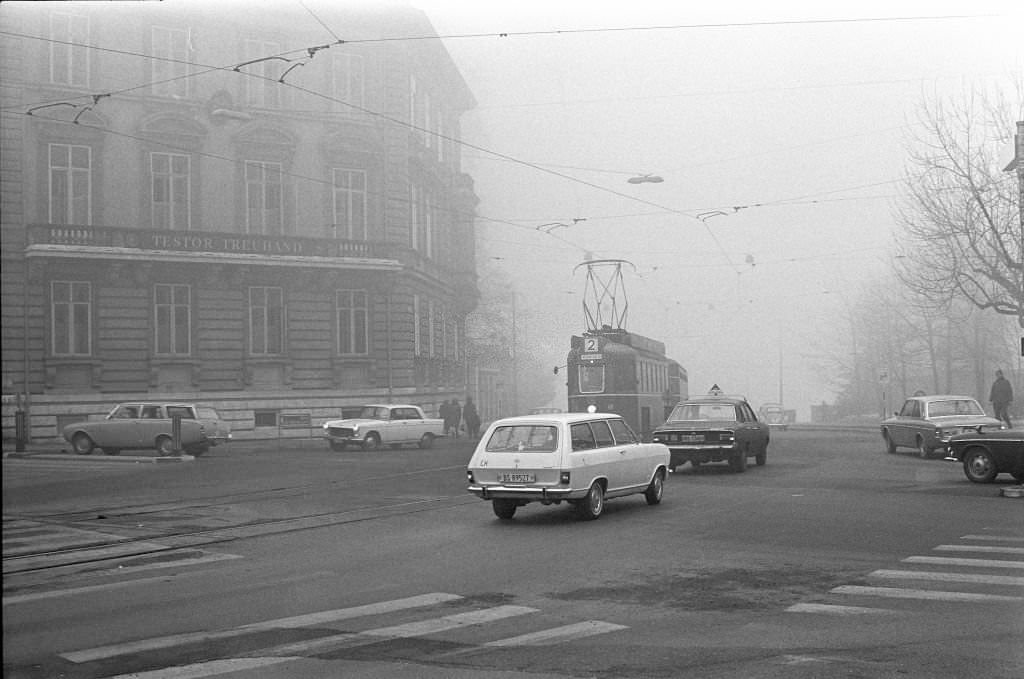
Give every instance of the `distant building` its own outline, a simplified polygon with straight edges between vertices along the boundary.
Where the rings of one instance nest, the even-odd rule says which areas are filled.
[[[466,364],[465,318],[477,305],[474,232],[476,194],[460,163],[460,116],[476,103],[443,45],[424,14],[410,8],[358,9],[339,3],[320,6],[315,18],[297,2],[249,16],[233,4],[192,5],[188,13],[156,3],[111,6],[103,3],[13,3],[2,8],[6,34],[0,37],[0,135],[4,439],[12,436],[15,403],[27,408],[32,437],[55,437],[66,422],[106,412],[115,402],[151,395],[213,404],[231,421],[238,438],[280,436],[291,423],[310,431],[346,406],[381,400],[412,402],[435,414],[441,401],[465,397],[471,367]]]

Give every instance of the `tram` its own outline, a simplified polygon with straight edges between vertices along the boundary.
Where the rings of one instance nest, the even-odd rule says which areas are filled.
[[[676,404],[688,397],[688,376],[686,370],[676,361],[665,356],[665,346],[662,342],[619,328],[604,327],[571,337],[571,347],[567,357],[568,412],[585,412],[593,405],[598,412],[618,413],[645,440],[649,440],[652,430],[663,423]]]

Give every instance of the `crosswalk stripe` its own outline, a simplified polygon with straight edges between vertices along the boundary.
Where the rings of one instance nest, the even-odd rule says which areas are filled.
[[[234,658],[214,660],[187,665],[113,676],[105,679],[201,679],[222,674],[252,670],[292,661],[298,658],[282,656],[280,657]]]
[[[929,600],[956,601],[991,602],[1024,602],[1024,597],[1016,596],[974,593],[912,589],[847,585],[832,588],[831,593],[855,595]]]
[[[493,641],[485,643],[484,646],[489,647],[537,646],[562,642],[628,628],[627,626],[601,621],[591,620],[577,623]]]
[[[889,579],[901,579],[982,584],[988,584],[1004,586],[1024,586],[1024,577],[943,572],[914,571],[881,569],[868,573],[869,577]]]
[[[786,608],[786,612],[803,613],[820,613],[836,615],[890,614],[895,612],[889,609],[882,609],[866,607],[808,603],[799,603]]]
[[[934,551],[968,552],[1002,553],[1009,554],[1024,554],[1024,548],[997,546],[975,545],[940,545],[934,548]]]
[[[203,642],[242,636],[254,632],[311,626],[366,616],[440,604],[462,599],[459,595],[443,593],[433,593],[400,599],[273,620],[268,620],[219,631],[186,633],[98,647],[60,654],[60,657],[75,663],[81,663],[198,642]]]
[[[902,560],[902,562],[924,564],[992,568],[1024,569],[1024,561],[1019,561],[965,558],[945,557],[917,556],[911,556]]]
[[[291,656],[304,656],[377,643],[383,640],[419,637],[474,625],[479,625],[510,617],[536,612],[538,610],[529,607],[506,605],[394,626],[368,630],[356,633],[346,633],[297,642],[261,650],[254,652],[262,656],[278,655]]]

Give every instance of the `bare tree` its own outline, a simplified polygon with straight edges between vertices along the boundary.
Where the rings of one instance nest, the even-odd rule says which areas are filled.
[[[914,294],[940,307],[957,297],[965,299],[978,308],[1016,317],[1020,326],[1024,328],[1024,228],[1016,177],[1004,171],[1006,151],[1012,147],[1015,124],[1024,109],[1022,101],[1010,105],[999,95],[986,96],[972,93],[958,101],[940,101],[922,106],[919,118],[920,127],[907,143],[909,158],[904,184],[905,193],[896,215],[904,230],[897,238],[901,251],[897,266],[900,279]]]

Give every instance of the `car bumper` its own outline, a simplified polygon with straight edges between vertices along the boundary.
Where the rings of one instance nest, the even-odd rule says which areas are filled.
[[[721,461],[726,460],[736,453],[736,445],[704,444],[706,445],[694,445],[670,447],[670,466],[680,465],[686,462],[696,461],[700,462]]]
[[[525,501],[537,501],[545,503],[558,502],[564,500],[570,500],[581,499],[587,495],[589,489],[554,488],[530,486],[514,486],[472,484],[466,488],[469,492],[484,500],[501,499],[513,499]]]

